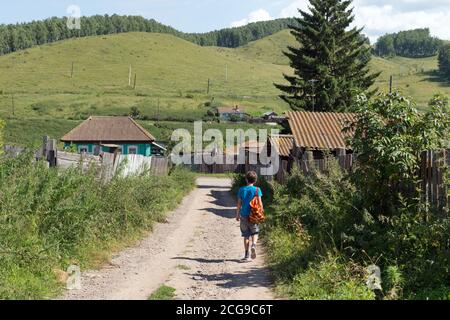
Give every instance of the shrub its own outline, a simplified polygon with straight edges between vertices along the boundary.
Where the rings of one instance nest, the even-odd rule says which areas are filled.
[[[47,113],[47,106],[41,103],[36,103],[31,105],[32,110],[38,112],[36,113],[42,114]]]
[[[132,107],[131,107],[129,116],[133,118],[134,119],[141,119],[142,115],[140,109],[139,111],[138,107],[134,106]]]
[[[366,203],[367,207],[376,214],[382,213],[387,215],[404,201],[412,205],[417,204],[418,194],[414,191],[420,189],[418,173],[420,168],[422,152],[428,150],[437,150],[444,147],[447,139],[450,119],[445,101],[441,101],[436,97],[431,103],[431,110],[425,114],[420,114],[411,100],[396,92],[388,95],[381,95],[373,101],[368,101],[365,97],[361,96],[355,109],[356,119],[346,130],[352,129],[355,133],[349,141],[349,145],[358,156],[358,166],[353,178]]]
[[[311,300],[371,300],[375,299],[375,294],[365,285],[365,275],[363,270],[352,270],[352,265],[345,261],[339,261],[339,258],[330,255],[318,262],[311,264],[306,271],[295,276],[292,283],[288,289],[294,299]]]

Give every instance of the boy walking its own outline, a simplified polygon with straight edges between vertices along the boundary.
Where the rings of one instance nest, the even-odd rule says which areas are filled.
[[[240,227],[242,235],[244,239],[245,255],[244,260],[249,261],[250,259],[255,259],[257,254],[256,249],[260,229],[258,224],[249,223],[249,218],[251,210],[250,203],[255,197],[257,194],[261,207],[263,207],[261,198],[262,194],[261,189],[254,186],[258,178],[256,172],[252,171],[247,173],[245,178],[248,186],[241,187],[238,193],[238,199],[236,216],[236,220],[240,222]]]

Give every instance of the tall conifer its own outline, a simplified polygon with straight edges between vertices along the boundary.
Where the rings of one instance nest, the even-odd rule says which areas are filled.
[[[367,39],[361,33],[362,29],[349,28],[354,19],[353,8],[350,7],[352,0],[310,0],[310,12],[299,10],[301,17],[296,19],[299,26],[291,26],[292,33],[299,43],[299,47],[288,47],[288,52],[285,52],[295,73],[291,75],[283,75],[289,84],[275,84],[283,93],[280,97],[288,103],[293,110],[322,111],[345,111],[350,109],[358,93],[367,92],[379,74],[370,74],[368,64],[370,60],[370,46],[366,44]]]

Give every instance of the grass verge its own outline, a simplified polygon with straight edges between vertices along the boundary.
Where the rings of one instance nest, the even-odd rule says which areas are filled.
[[[172,300],[175,298],[176,294],[175,295],[176,289],[165,285],[163,285],[153,292],[151,296],[150,296],[148,300]]]
[[[176,208],[183,198],[195,185],[195,176],[189,172],[179,169],[164,177],[138,176],[126,178],[115,178],[109,185],[103,185],[97,181],[95,169],[83,174],[76,168],[64,172],[46,168],[44,164],[31,161],[29,155],[24,155],[17,159],[0,158],[0,248],[0,299],[49,299],[59,294],[64,286],[68,266],[75,264],[83,269],[97,267],[109,259],[111,254],[134,242],[150,231],[154,223],[163,220],[167,212]]]

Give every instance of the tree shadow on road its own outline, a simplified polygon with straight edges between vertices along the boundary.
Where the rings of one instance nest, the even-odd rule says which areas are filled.
[[[222,191],[212,190],[209,196],[213,199],[209,203],[219,208],[208,207],[200,210],[206,211],[225,218],[235,218],[236,210],[235,206],[234,201],[230,195],[230,191]]]
[[[201,263],[213,263],[218,264],[226,262],[230,262],[241,263],[242,261],[243,260],[235,259],[211,259],[199,258],[181,257],[174,257],[173,260],[182,260],[195,261]]]
[[[211,282],[218,282],[216,286],[223,288],[238,288],[261,287],[270,287],[271,284],[267,269],[262,268],[258,268],[254,267],[244,271],[233,273],[226,273],[214,274],[210,275],[201,273],[192,274],[188,274],[189,276],[198,277],[205,281]]]
[[[201,189],[223,189],[230,190],[230,187],[228,186],[222,186],[206,185],[200,185],[202,184],[196,186],[198,187],[196,188]]]

